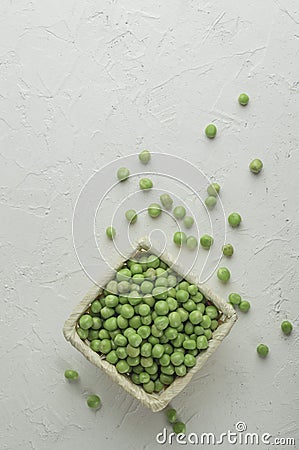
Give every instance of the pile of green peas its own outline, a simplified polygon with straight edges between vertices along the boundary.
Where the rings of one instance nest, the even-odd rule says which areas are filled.
[[[129,260],[116,272],[116,276],[106,285],[102,294],[94,301],[78,321],[77,332],[82,340],[87,340],[91,349],[100,354],[110,363],[114,365],[118,372],[129,377],[134,384],[142,386],[147,393],[159,393],[173,382],[176,377],[183,377],[196,363],[196,355],[209,347],[209,341],[213,336],[213,331],[217,329],[220,316],[218,309],[202,295],[197,286],[184,280],[155,255],[147,252],[140,252],[135,258]]]

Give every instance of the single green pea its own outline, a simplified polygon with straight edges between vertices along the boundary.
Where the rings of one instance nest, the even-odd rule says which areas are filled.
[[[104,339],[100,341],[95,340],[91,342],[90,347],[95,351],[99,351],[104,354],[108,354],[111,350],[112,349],[111,342],[109,339]],[[95,348],[93,348],[93,344],[97,344],[95,346]],[[96,349],[99,348],[99,350]]]
[[[117,347],[116,349],[116,353],[118,357],[118,358],[122,360],[127,358],[127,352],[125,347]]]
[[[229,281],[230,277],[230,271],[225,267],[220,267],[217,271],[217,276],[219,280],[225,283]]]
[[[155,386],[154,382],[152,380],[147,383],[145,383],[143,384],[143,388],[147,393],[152,394],[154,392]]]
[[[196,340],[197,348],[198,350],[202,350],[207,349],[209,344],[207,339],[205,335],[201,335],[197,337],[197,342]]]
[[[195,326],[194,328],[194,332],[196,336],[203,335],[204,333],[204,328],[201,326]]]
[[[238,101],[240,105],[245,106],[248,104],[249,100],[249,96],[245,93],[241,93],[238,98]]]
[[[129,319],[133,317],[134,315],[134,309],[131,305],[127,304],[123,304],[121,310],[121,316],[126,319]]]
[[[259,174],[263,167],[263,164],[261,160],[259,159],[255,159],[253,160],[252,160],[249,166],[250,171],[255,174]]]
[[[129,177],[130,173],[129,169],[125,168],[126,167],[122,167],[118,169],[117,173],[117,177],[119,180],[120,181],[124,181]]]
[[[181,325],[182,321],[181,317],[179,313],[180,312],[174,311],[170,313],[168,317],[170,326],[173,328],[177,328]]]
[[[88,340],[91,341],[99,338],[99,332],[98,330],[90,329],[89,328],[88,335]]]
[[[148,213],[152,218],[156,218],[161,215],[162,210],[159,204],[155,203],[153,203],[148,206]]]
[[[154,345],[160,342],[159,338],[155,336],[151,335],[150,335],[148,339],[148,342],[152,344],[153,345]],[[158,329],[157,331],[159,331]]]
[[[288,321],[283,321],[281,324],[281,330],[282,330],[284,334],[289,335],[291,334],[293,327],[293,325]]]
[[[131,270],[127,268],[121,268],[116,274],[116,278],[118,282],[125,281],[129,281],[132,275]]]
[[[135,373],[132,373],[131,375],[131,379],[134,384],[138,385],[142,384],[141,383],[139,379],[139,375]]]
[[[176,422],[177,420],[177,413],[175,409],[173,408],[171,408],[166,411],[166,415],[168,422],[172,424]]]
[[[88,329],[86,330],[83,329],[79,327],[78,329],[77,327],[77,333],[82,340],[88,339],[87,338],[89,333]]]
[[[213,245],[213,237],[210,236],[206,234],[200,237],[200,243],[203,248],[208,249]]]
[[[211,196],[217,197],[219,195],[220,189],[220,185],[217,183],[213,183],[208,186],[207,191],[208,195]]]
[[[118,362],[119,359],[115,350],[111,350],[106,356],[106,360],[110,363],[114,365]]]
[[[177,246],[181,246],[185,243],[187,242],[187,238],[186,233],[185,233],[181,231],[178,231],[174,233],[173,237],[173,241]]]
[[[267,345],[263,344],[259,344],[257,347],[257,353],[262,357],[266,357],[269,352],[269,347]]]
[[[114,339],[115,344],[118,346],[123,347],[127,345],[127,341],[128,342],[126,337],[125,336],[121,334],[117,334]]]
[[[102,307],[101,302],[98,300],[94,300],[93,303],[92,303],[90,308],[92,312],[96,314],[99,313]]]
[[[214,319],[212,319],[210,329],[213,331],[217,329],[219,325],[218,320]]]
[[[184,326],[184,331],[187,335],[191,335],[194,331],[194,327],[192,323],[189,321],[187,321]]]
[[[77,371],[68,369],[68,370],[65,371],[64,375],[66,379],[70,380],[74,380],[78,379],[79,375]]]
[[[164,383],[163,385],[159,379],[158,379],[155,381],[155,385],[154,392],[159,393],[164,389]]]
[[[173,424],[173,429],[174,433],[178,434],[182,434],[185,435],[186,433],[186,425],[182,422],[178,421],[174,423]]]
[[[110,336],[109,332],[105,329],[101,329],[98,334],[99,334],[99,339],[109,339],[110,337]]]
[[[156,328],[160,331],[161,331],[165,330],[168,326],[169,324],[169,320],[167,316],[159,316],[154,320],[154,324]],[[153,330],[152,333],[153,335]]]
[[[127,328],[128,326],[128,319],[127,319],[121,315],[117,316],[117,326],[121,329],[123,330]],[[120,315],[122,311],[122,307],[120,313]],[[133,313],[134,315],[134,312]]]
[[[113,316],[114,316],[115,312],[114,309],[107,306],[104,306],[101,310],[101,316],[103,319],[107,319]]]
[[[101,405],[101,401],[99,396],[95,395],[89,395],[87,399],[87,403],[88,407],[92,408],[93,409],[98,409]]]
[[[108,307],[113,308],[117,306],[118,302],[118,297],[115,295],[110,294],[105,297],[105,305]]]
[[[176,310],[178,306],[178,303],[175,298],[171,297],[167,297],[166,301],[168,305],[169,309],[170,312],[171,310],[171,312]]]
[[[203,315],[200,324],[204,329],[210,328],[211,324],[211,318],[207,315]]]
[[[203,317],[200,311],[196,310],[192,310],[194,311],[190,312],[189,317],[190,322],[194,325],[198,325],[202,320]]]
[[[194,350],[196,347],[196,342],[192,339],[186,339],[183,343],[183,347],[187,350]]]
[[[144,190],[148,190],[152,188],[153,186],[153,181],[148,178],[142,178],[139,182],[140,189]]]
[[[137,333],[131,333],[128,337],[129,344],[133,347],[139,347],[141,345],[142,341],[142,337]]]
[[[126,211],[125,216],[127,220],[130,224],[134,224],[137,220],[138,216],[136,210],[132,209]]]
[[[193,217],[189,216],[185,216],[183,220],[183,223],[186,228],[189,229],[193,226],[194,222],[194,221]]]
[[[165,351],[165,347],[163,347],[164,354],[159,358],[159,364],[164,367],[165,367],[169,366],[170,362],[170,358],[169,354],[166,354]]]
[[[144,357],[150,357],[152,352],[152,344],[148,342],[146,342],[142,344],[141,349],[141,355]]]
[[[189,300],[189,295],[188,291],[181,289],[179,289],[176,293],[176,298],[178,302],[183,303],[187,302],[188,298]]]
[[[178,366],[182,364],[183,364],[184,360],[184,354],[181,352],[176,351],[170,356],[171,362],[174,366]]]
[[[168,282],[166,278],[162,277],[159,278],[158,277],[155,283],[155,287],[168,287]]]
[[[204,298],[201,292],[197,292],[195,295],[191,295],[191,299],[197,304],[203,301],[204,299]],[[197,308],[198,310],[198,305]]]
[[[239,309],[243,312],[248,312],[250,308],[250,303],[247,301],[242,300],[239,305]]]
[[[239,226],[242,220],[242,219],[239,213],[233,212],[235,213],[231,213],[228,217],[228,222],[230,225],[230,226],[234,228]]]
[[[188,287],[188,291],[191,296],[195,296],[198,292],[198,287],[195,285],[189,285]]]
[[[130,327],[134,328],[136,330],[142,325],[141,318],[141,316],[137,315],[135,316],[133,316],[129,321],[129,323]]]
[[[213,334],[211,329],[209,328],[210,329],[206,329],[204,332],[205,337],[209,340],[211,339]],[[212,326],[212,323],[211,324]]]
[[[109,331],[113,331],[117,329],[118,328],[116,319],[115,317],[111,317],[105,320],[103,325],[105,329]]]
[[[126,360],[121,360],[116,363],[116,368],[118,372],[122,374],[127,373],[130,371],[130,367]]]
[[[224,246],[223,244],[222,251],[224,256],[228,256],[229,257],[233,255],[234,251],[234,249],[232,245],[230,244],[225,244]]]
[[[147,267],[150,268],[157,269],[159,267],[160,263],[160,262],[159,258],[155,255],[149,255],[147,259]],[[156,205],[158,204],[153,204]]]
[[[81,316],[79,320],[79,326],[84,330],[86,330],[92,327],[93,323],[93,319],[90,315],[86,314],[85,314]]]
[[[141,287],[141,292],[145,294],[150,294],[152,291],[154,286],[152,282],[146,280],[142,282]]]
[[[167,302],[163,300],[160,300],[156,302],[155,306],[155,310],[157,314],[162,316],[167,315],[169,311],[169,307]]]
[[[194,250],[197,248],[198,244],[198,243],[197,239],[193,236],[189,236],[187,239],[186,244],[188,249],[193,251]]]
[[[150,380],[150,375],[146,372],[141,372],[139,375],[139,379],[140,383],[148,383]]]
[[[178,308],[176,312],[180,315],[181,321],[181,322],[185,322],[188,318],[189,316],[188,312],[184,309],[180,307],[181,308]],[[180,323],[177,328],[181,325]]]
[[[208,196],[205,200],[205,205],[210,209],[214,208],[216,206],[217,202],[217,198],[214,196]]]
[[[159,287],[155,287],[152,292],[152,295],[158,300],[166,300],[166,299],[168,296],[168,292],[166,288],[161,286]]]
[[[142,357],[140,362],[142,366],[142,367],[147,368],[152,366],[154,362],[153,358],[151,357]]]
[[[110,294],[117,294],[118,292],[117,286],[117,282],[116,280],[113,280],[109,281],[106,287],[106,291]]]
[[[186,209],[182,206],[176,206],[173,211],[173,214],[175,218],[180,220],[184,218],[186,214]]]
[[[217,129],[215,125],[213,124],[209,124],[205,129],[205,133],[208,138],[211,139],[215,138],[215,137],[217,133]]]
[[[159,344],[155,344],[152,349],[152,357],[155,358],[161,358],[164,352],[164,348],[163,345]]]
[[[139,365],[140,361],[140,356],[138,355],[134,357],[128,356],[126,359],[126,360],[130,367],[134,367]]]
[[[230,303],[234,305],[238,305],[240,304],[242,300],[240,295],[236,293],[233,293],[229,294],[228,298]]]
[[[139,153],[139,158],[140,162],[144,164],[148,164],[151,158],[151,155],[149,151],[147,150],[143,150],[143,151]]]
[[[212,305],[208,305],[210,306],[207,306],[205,310],[205,314],[211,318],[212,319],[216,319],[218,317],[219,313],[216,307]]]
[[[109,239],[113,240],[116,234],[116,231],[114,227],[110,226],[106,228],[106,234]]]
[[[129,282],[127,281],[122,281],[118,283],[118,291],[120,294],[124,294],[128,292],[129,292],[131,287]]]
[[[194,367],[196,364],[196,358],[191,354],[186,354],[184,358],[184,365],[189,368]],[[190,341],[192,342],[196,345],[194,341]]]

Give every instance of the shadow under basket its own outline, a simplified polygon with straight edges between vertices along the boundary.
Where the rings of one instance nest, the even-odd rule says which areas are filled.
[[[80,338],[76,331],[79,319],[84,312],[89,308],[91,304],[104,290],[98,286],[104,286],[115,276],[115,271],[111,269],[107,269],[107,271],[99,281],[99,285],[94,285],[75,309],[67,320],[64,325],[63,332],[66,339],[92,363],[103,370],[115,382],[144,405],[151,409],[153,412],[157,412],[165,408],[171,401],[176,396],[186,387],[191,380],[194,374],[199,371],[208,359],[215,351],[229,332],[237,319],[237,314],[231,305],[217,295],[206,285],[200,283],[198,277],[190,272],[187,276],[182,276],[183,271],[177,264],[173,263],[171,256],[165,252],[161,254],[151,246],[146,238],[142,238],[136,245],[136,250],[125,259],[116,264],[115,270],[119,270],[127,260],[137,255],[141,252],[149,251],[152,254],[158,255],[160,259],[185,280],[192,284],[196,285],[205,298],[215,305],[221,314],[221,322],[217,329],[213,332],[213,336],[209,341],[209,347],[205,350],[200,351],[196,358],[196,365],[189,370],[185,376],[176,378],[170,385],[159,393],[148,394],[142,387],[133,383],[127,375],[123,375],[118,372],[114,365],[105,360],[105,355],[101,355],[97,353],[90,348],[88,339],[85,341]]]

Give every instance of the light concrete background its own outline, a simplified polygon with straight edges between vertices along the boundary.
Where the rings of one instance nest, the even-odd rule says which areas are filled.
[[[245,421],[249,431],[299,439],[298,344],[298,255],[298,180],[299,12],[296,0],[255,2],[217,1],[154,1],[2,0],[0,4],[0,74],[1,204],[0,238],[1,246],[1,334],[0,395],[1,450],[78,450],[84,448],[135,450],[159,448],[154,437],[167,424],[163,413],[154,414],[140,405],[88,362],[62,338],[63,322],[91,285],[77,261],[73,247],[71,229],[73,208],[83,184],[94,172],[113,159],[144,149],[183,156],[221,184],[225,211],[238,210],[245,219],[241,230],[228,234],[237,251],[231,262],[232,280],[229,286],[221,286],[214,275],[209,284],[225,297],[232,291],[238,291],[253,304],[248,315],[241,315],[231,334],[203,369],[173,403],[190,432],[213,432],[217,435],[235,428],[236,421]],[[85,398],[89,392],[100,393],[103,408],[95,413],[86,407]],[[254,156],[264,160],[264,171],[257,178],[248,172],[248,164]],[[64,381],[63,371],[70,367],[79,369],[80,383],[70,385]],[[218,137],[212,142],[205,139],[203,129],[212,120],[218,125]],[[281,335],[280,322],[286,318],[293,320],[295,332],[288,338]],[[262,341],[269,344],[271,350],[267,360],[258,359],[255,348]],[[237,97],[241,91],[249,92],[251,102],[245,109],[238,106]]]

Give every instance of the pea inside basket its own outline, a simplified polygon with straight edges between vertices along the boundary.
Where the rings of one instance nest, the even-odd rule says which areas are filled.
[[[107,362],[115,367],[118,373],[128,378],[131,382],[140,387],[148,394],[160,395],[178,378],[183,378],[197,364],[197,356],[207,350],[215,332],[223,322],[223,313],[203,294],[198,286],[184,279],[156,255],[146,251],[139,251],[135,256],[128,260],[117,271],[114,278],[107,283],[104,289],[90,304],[77,320],[76,333],[91,349]]]

